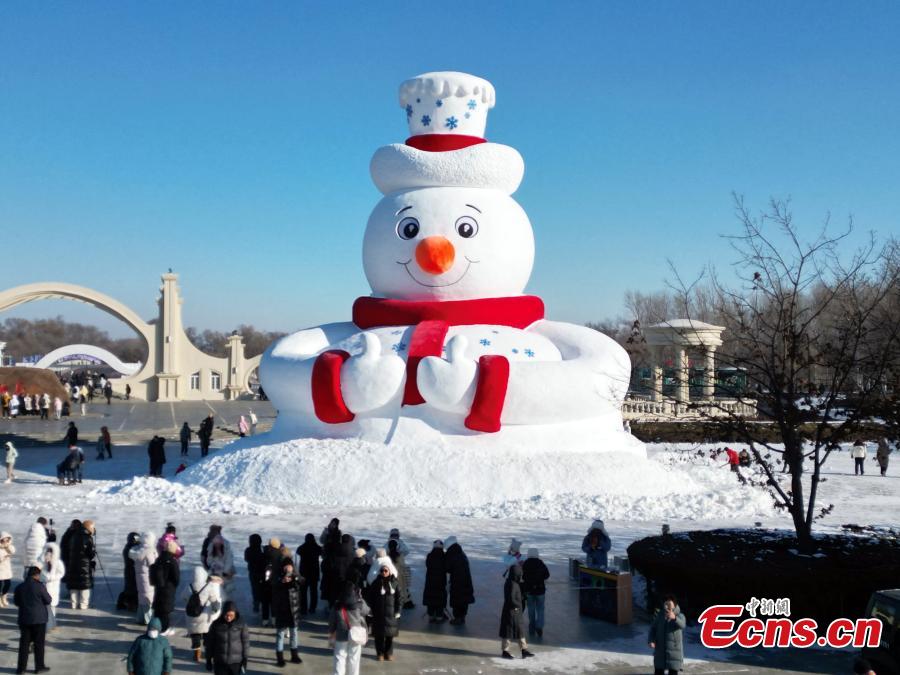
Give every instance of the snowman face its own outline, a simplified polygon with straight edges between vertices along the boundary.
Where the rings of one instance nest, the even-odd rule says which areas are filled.
[[[531,225],[525,212],[512,198],[497,190],[455,187],[430,187],[397,192],[385,196],[375,208],[368,221],[363,244],[364,271],[375,296],[406,300],[456,300],[521,295],[533,270],[534,240]]]

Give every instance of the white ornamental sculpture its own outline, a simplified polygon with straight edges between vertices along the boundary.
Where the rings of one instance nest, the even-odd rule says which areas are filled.
[[[622,432],[621,406],[629,383],[630,361],[625,351],[610,338],[587,327],[546,320],[541,298],[524,294],[533,266],[534,236],[527,214],[511,197],[523,178],[524,162],[516,149],[484,140],[488,110],[495,105],[494,86],[479,77],[457,72],[433,72],[403,82],[399,101],[406,114],[411,136],[404,142],[377,149],[369,170],[383,197],[369,217],[363,241],[363,266],[373,294],[355,300],[351,321],[323,325],[293,333],[270,346],[260,366],[262,385],[278,411],[275,438],[354,438],[382,442],[439,440],[442,445],[486,448],[498,442],[525,449],[643,450],[635,440]]]

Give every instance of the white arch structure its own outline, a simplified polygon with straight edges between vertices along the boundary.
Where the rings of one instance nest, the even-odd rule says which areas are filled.
[[[91,345],[83,344],[72,344],[53,350],[33,365],[37,368],[47,368],[59,361],[75,356],[84,355],[105,363],[119,373],[128,376],[136,374],[140,370],[142,363],[126,363],[122,361],[114,354],[105,349]]]
[[[121,394],[128,384],[134,397],[154,401],[205,400],[236,399],[249,392],[247,385],[251,371],[258,367],[261,356],[245,358],[243,340],[238,334],[228,337],[228,357],[216,357],[202,352],[191,343],[183,329],[181,309],[182,301],[175,273],[162,274],[157,302],[159,310],[157,320],[152,324],[142,319],[129,307],[109,296],[89,288],[61,282],[43,282],[24,285],[0,291],[0,312],[37,300],[62,299],[87,303],[117,318],[133,328],[144,341],[147,348],[147,361],[137,373],[113,381],[114,389]]]

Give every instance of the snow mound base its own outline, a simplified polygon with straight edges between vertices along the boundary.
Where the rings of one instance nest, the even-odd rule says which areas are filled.
[[[142,505],[164,507],[181,511],[209,513],[222,513],[240,515],[272,515],[280,513],[281,509],[271,504],[257,504],[243,496],[235,496],[216,490],[207,489],[201,486],[189,486],[171,482],[165,479],[149,477],[136,477],[130,480],[118,481],[96,488],[86,495],[85,499],[93,503],[117,505]]]
[[[197,487],[254,501],[300,506],[451,508],[474,517],[541,519],[586,518],[600,512],[610,519],[696,518],[723,515],[770,513],[770,500],[764,492],[739,486],[731,473],[707,467],[680,468],[630,452],[568,452],[563,450],[515,451],[398,443],[388,445],[357,439],[303,439],[252,446],[249,439],[236,442],[185,471],[180,478],[186,490]]]

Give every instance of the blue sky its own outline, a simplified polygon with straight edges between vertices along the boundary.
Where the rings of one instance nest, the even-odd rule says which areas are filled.
[[[525,181],[516,195],[535,227],[537,256],[529,291],[543,295],[553,318],[581,322],[621,313],[624,290],[662,288],[670,258],[689,276],[709,262],[725,270],[733,257],[720,235],[735,231],[730,191],[735,190],[762,208],[770,195],[791,196],[802,230],[812,235],[828,211],[840,223],[852,213],[861,231],[900,233],[900,4],[889,2],[456,2],[448,3],[345,3],[7,2],[0,5],[0,238],[7,253],[3,287],[43,280],[69,281],[102,290],[151,317],[160,273],[171,267],[181,274],[187,324],[224,330],[243,322],[281,331],[348,317],[353,298],[369,292],[360,261],[363,227],[379,196],[368,175],[368,162],[376,147],[405,139],[405,116],[397,101],[397,85],[406,78],[429,70],[463,70],[493,81],[499,100],[488,121],[488,138],[517,147],[526,160]],[[42,302],[0,316],[64,316],[98,322],[124,335],[115,322],[72,303]]]

